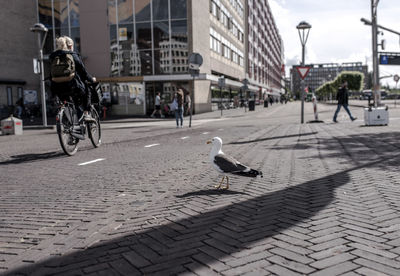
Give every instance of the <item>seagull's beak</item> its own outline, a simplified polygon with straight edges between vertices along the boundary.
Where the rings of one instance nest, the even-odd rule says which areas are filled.
[[[212,142],[213,141],[209,140],[205,143],[207,144],[211,144]]]

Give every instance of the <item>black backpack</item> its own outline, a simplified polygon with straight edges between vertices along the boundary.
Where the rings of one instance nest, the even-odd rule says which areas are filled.
[[[94,83],[96,84],[91,84],[89,87],[90,90],[91,88],[91,103],[99,105],[103,105],[104,101],[104,97],[102,89],[99,83]]]
[[[50,72],[51,70],[52,81],[59,83],[68,82],[72,80],[75,76],[75,63],[72,54],[68,53],[66,53],[59,55],[55,56],[51,62],[51,67]]]

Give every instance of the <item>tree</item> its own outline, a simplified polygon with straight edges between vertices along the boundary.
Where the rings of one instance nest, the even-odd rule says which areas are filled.
[[[343,82],[346,81],[348,82],[348,89],[352,91],[361,91],[363,88],[363,84],[364,76],[362,73],[358,72],[350,72],[344,71],[339,74],[333,81],[325,83],[316,89],[316,95],[321,99],[325,99],[329,97],[331,95],[335,98],[338,89]]]

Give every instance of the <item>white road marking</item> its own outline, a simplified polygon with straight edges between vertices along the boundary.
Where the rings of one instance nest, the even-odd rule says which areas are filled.
[[[208,132],[205,132],[201,134],[206,135],[210,133]]]
[[[145,148],[148,148],[160,145],[161,144],[156,143],[158,144],[154,144],[146,145]]]
[[[105,160],[105,158],[99,158],[101,159],[97,159],[90,161],[78,164],[80,166],[86,165],[97,162]]]
[[[190,136],[187,136],[179,138],[183,140],[185,139],[188,139],[189,137]]]
[[[225,129],[220,128],[222,129],[218,129],[218,131],[223,131]]]

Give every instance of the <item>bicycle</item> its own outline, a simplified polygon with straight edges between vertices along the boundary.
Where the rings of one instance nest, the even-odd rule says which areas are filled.
[[[57,132],[61,146],[65,154],[72,156],[77,152],[78,148],[78,144],[80,140],[85,140],[86,136],[86,129],[92,145],[96,148],[99,147],[101,143],[101,133],[100,118],[94,106],[90,105],[89,113],[95,121],[89,122],[83,121],[83,116],[78,120],[77,114],[74,103],[70,97],[70,101],[59,101],[59,108],[56,117],[56,122]]]

